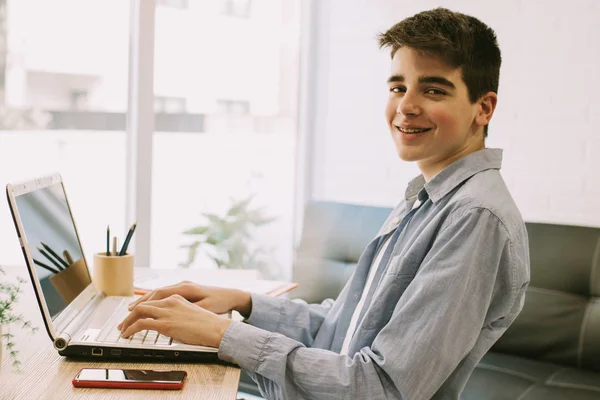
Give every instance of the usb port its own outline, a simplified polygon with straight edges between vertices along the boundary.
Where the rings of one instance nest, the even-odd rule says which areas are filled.
[[[91,356],[102,356],[103,354],[103,349],[99,348],[92,348],[91,354],[93,355]]]
[[[143,353],[144,357],[151,357],[152,355],[152,351],[144,351]]]
[[[118,349],[111,349],[111,351],[110,352],[112,356],[121,356],[122,352],[122,350]]]
[[[130,356],[135,357],[139,357],[140,355],[140,353],[136,351],[130,351],[129,354]]]
[[[157,358],[164,358],[165,356],[164,352],[162,351],[155,351],[154,354]]]

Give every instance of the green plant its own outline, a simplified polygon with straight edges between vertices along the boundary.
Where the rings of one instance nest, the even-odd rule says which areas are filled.
[[[7,282],[0,282],[0,325],[8,328],[10,325],[19,324],[22,330],[28,330],[33,333],[38,329],[29,321],[25,320],[22,314],[16,313],[13,307],[22,291],[21,285],[27,281],[19,277],[16,284]],[[21,362],[18,359],[18,352],[14,339],[14,335],[8,331],[2,333],[2,338],[5,343],[5,348],[9,353],[12,360],[12,364],[15,369],[20,369]],[[0,266],[0,275],[6,275],[5,271]]]
[[[232,204],[223,216],[211,213],[202,213],[206,223],[194,227],[183,232],[184,235],[192,236],[196,239],[191,243],[180,247],[189,249],[187,260],[179,265],[189,267],[194,261],[201,246],[206,255],[213,260],[218,268],[241,269],[256,269],[264,272],[272,261],[269,256],[273,250],[257,245],[254,240],[256,229],[275,221],[275,218],[265,216],[263,210],[259,208],[250,208],[250,204],[254,196],[249,196],[248,198],[238,201],[231,200]]]

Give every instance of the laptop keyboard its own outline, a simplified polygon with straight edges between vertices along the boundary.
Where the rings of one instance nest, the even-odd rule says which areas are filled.
[[[158,333],[157,331],[147,330],[140,331],[128,338],[123,338],[120,331],[117,328],[118,324],[130,313],[126,307],[123,307],[118,309],[105,326],[97,337],[97,341],[103,343],[130,344],[134,345],[157,346],[167,346],[173,344],[173,339]]]

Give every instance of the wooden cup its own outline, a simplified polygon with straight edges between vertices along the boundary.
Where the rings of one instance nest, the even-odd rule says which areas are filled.
[[[96,289],[103,292],[108,296],[133,296],[134,268],[134,256],[131,254],[126,254],[123,256],[106,256],[106,253],[96,253],[94,256],[94,261],[93,282]]]

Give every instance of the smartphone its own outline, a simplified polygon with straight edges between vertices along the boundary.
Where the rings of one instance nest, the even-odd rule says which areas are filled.
[[[187,375],[187,371],[155,370],[115,369],[102,369],[82,368],[72,382],[74,387],[97,388],[114,388],[137,389],[181,389]]]

